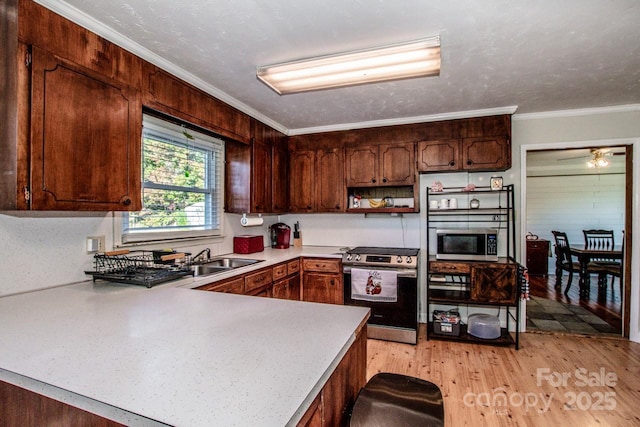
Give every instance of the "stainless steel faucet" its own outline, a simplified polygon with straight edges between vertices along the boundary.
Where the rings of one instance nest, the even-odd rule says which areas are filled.
[[[194,256],[192,258],[192,262],[194,262],[196,261],[206,253],[207,257],[206,256],[206,260],[210,260],[211,258],[211,252],[210,248],[206,248],[204,249]]]

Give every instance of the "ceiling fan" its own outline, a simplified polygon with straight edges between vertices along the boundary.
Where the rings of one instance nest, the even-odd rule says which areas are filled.
[[[618,155],[625,155],[624,149],[622,152],[615,151],[611,148],[590,148],[590,154],[573,157],[570,157],[559,159],[560,161],[580,159],[583,158],[589,159],[585,162],[588,168],[600,168],[609,166],[610,162],[607,158]]]

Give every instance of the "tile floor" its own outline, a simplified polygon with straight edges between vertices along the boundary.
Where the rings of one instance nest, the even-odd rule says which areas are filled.
[[[527,331],[534,332],[556,332],[605,336],[620,336],[613,327],[603,320],[588,311],[583,307],[566,304],[557,301],[536,297],[532,297],[527,303]]]

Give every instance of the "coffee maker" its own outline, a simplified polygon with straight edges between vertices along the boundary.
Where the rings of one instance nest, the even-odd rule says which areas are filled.
[[[289,226],[283,223],[277,223],[270,226],[271,244],[272,248],[281,249],[288,249],[290,245],[290,236],[291,230]]]

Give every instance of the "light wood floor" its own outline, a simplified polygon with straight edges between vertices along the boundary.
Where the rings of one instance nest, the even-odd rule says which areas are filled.
[[[599,338],[579,336],[525,333],[521,335],[521,349],[435,340],[426,341],[424,325],[420,325],[418,345],[410,345],[370,339],[367,345],[367,380],[379,372],[394,372],[418,377],[432,382],[439,386],[443,395],[447,426],[640,426],[640,344],[617,338]]]

